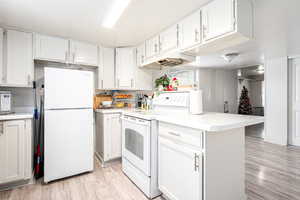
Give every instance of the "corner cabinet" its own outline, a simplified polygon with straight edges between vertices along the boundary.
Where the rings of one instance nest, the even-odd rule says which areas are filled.
[[[26,120],[21,120],[1,121],[0,124],[0,184],[8,183],[30,179],[32,174],[32,136],[31,119]]]
[[[98,64],[98,46],[96,45],[91,44],[77,41],[71,40],[70,43],[70,57],[71,61],[70,62],[74,64],[84,65],[91,66],[97,66]]]
[[[4,63],[2,67],[2,75],[1,86],[20,87],[32,87],[32,82],[34,78],[34,66],[32,52],[32,33],[23,32],[12,30],[5,30],[4,33],[4,50],[3,48],[4,54]]]
[[[115,49],[113,48],[106,48],[103,47],[99,48],[99,57],[98,76],[98,89],[114,89],[115,87]]]
[[[121,89],[133,89],[135,88],[136,58],[136,48],[116,48],[116,88]]]
[[[35,34],[34,37],[34,46],[35,50],[34,59],[38,60],[42,60],[49,61],[66,63],[68,61],[69,53],[69,41],[66,39],[57,37]]]
[[[146,41],[146,58],[149,59],[155,58],[155,57],[159,55],[159,36],[156,36]]]
[[[111,113],[105,114],[96,112],[96,155],[101,161],[103,166],[107,161],[108,161],[119,158],[121,158],[121,128],[120,113]]]
[[[160,32],[159,39],[159,51],[160,53],[164,53],[175,49],[179,46],[179,24],[176,24],[167,29],[161,33]]]

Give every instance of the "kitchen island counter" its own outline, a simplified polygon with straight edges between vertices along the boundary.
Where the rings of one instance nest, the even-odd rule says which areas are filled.
[[[178,115],[157,115],[156,120],[162,122],[174,124],[185,127],[189,128],[198,129],[205,131],[215,132],[220,131],[224,131],[232,129],[239,128],[256,124],[263,123],[265,118],[260,116],[244,115],[231,114],[221,113],[203,113],[205,114],[195,115],[188,114]]]

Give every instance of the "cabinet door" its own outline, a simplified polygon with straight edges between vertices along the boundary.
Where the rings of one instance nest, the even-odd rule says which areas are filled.
[[[146,57],[149,59],[154,57],[158,55],[159,53],[159,36],[157,36],[155,37],[150,39],[146,41]]]
[[[220,36],[229,32],[234,31],[235,27],[235,0],[216,0],[203,7],[203,39],[206,41]]]
[[[162,32],[159,37],[160,41],[159,46],[159,50],[161,53],[164,52],[177,48],[179,44],[179,25],[177,24]]]
[[[182,36],[182,40],[181,47],[183,48],[187,48],[192,46],[201,42],[201,13],[202,12],[198,11],[187,17],[181,22]]]
[[[109,134],[111,143],[110,144],[110,155],[111,159],[120,158],[121,156],[121,127],[120,118],[120,114],[112,114],[110,117],[110,132],[105,133],[108,134]]]
[[[43,35],[37,34],[35,36],[35,54],[34,58],[40,60],[42,60],[60,62],[64,63],[68,61],[69,53],[69,40],[61,38]]]
[[[87,65],[92,66],[97,66],[98,64],[98,46],[96,45],[86,43],[77,41],[71,41],[71,62],[75,64]]]
[[[136,55],[137,59],[136,58],[137,62],[137,66],[139,67],[143,65],[145,61],[146,47],[145,43],[143,43],[143,44],[137,47],[137,51]]]
[[[30,86],[34,78],[33,71],[34,69],[32,53],[32,34],[30,33],[21,32],[12,30],[8,30],[6,33],[6,65],[4,69],[6,74],[5,79],[5,84],[15,86]]]
[[[99,56],[100,64],[98,68],[98,89],[111,89],[115,88],[115,49],[113,48],[107,48],[101,47],[99,50]]]
[[[2,84],[4,76],[3,75],[3,66],[4,68],[3,63],[4,63],[3,60],[3,52],[4,42],[3,37],[4,39],[3,35],[4,37],[4,31],[1,27],[0,29],[0,84]]]
[[[24,152],[25,154],[24,147],[24,134],[25,126],[24,121],[20,120],[14,121],[8,121],[0,123],[0,184],[24,179]]]
[[[159,139],[159,157],[158,164],[159,176],[158,180],[159,184],[159,188],[162,192],[165,195],[171,200],[202,200],[202,160],[200,156],[200,153],[187,147],[183,145],[179,145],[171,141],[161,137]],[[183,183],[189,183],[187,184],[181,184]]]
[[[135,83],[134,76],[135,78],[136,61],[136,49],[134,48],[117,48],[116,51],[116,70],[117,84],[117,88],[122,89],[132,89],[135,87]]]

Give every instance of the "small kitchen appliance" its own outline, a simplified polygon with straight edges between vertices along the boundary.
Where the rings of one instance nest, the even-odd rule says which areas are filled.
[[[7,114],[11,113],[11,96],[12,96],[10,91],[0,91],[0,114]]]

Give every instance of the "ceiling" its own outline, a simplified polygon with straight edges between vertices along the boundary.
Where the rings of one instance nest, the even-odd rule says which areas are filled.
[[[132,0],[128,7],[123,14],[113,29],[106,29],[101,26],[103,20],[109,11],[115,0],[23,0],[0,0],[0,24],[17,27],[32,31],[53,35],[65,37],[102,44],[106,46],[125,46],[136,45],[159,32],[163,29],[175,23],[180,19],[209,1],[207,0]]]
[[[211,0],[132,0],[129,6],[125,11],[113,29],[105,29],[100,25],[115,0],[91,0],[87,1],[83,0],[0,0],[0,25],[11,26],[21,28],[27,30],[101,44],[105,46],[132,46],[138,44],[161,31],[165,28],[175,23],[188,14],[199,8]],[[249,0],[253,2],[254,12],[254,38],[250,42],[223,50],[212,54],[200,56],[196,67],[210,67],[237,68],[263,64],[267,58],[294,55],[300,55],[300,25],[299,27],[300,15],[299,11],[300,4],[300,0],[290,0],[286,1],[278,0]],[[239,52],[241,55],[228,64],[221,56],[226,53]]]

